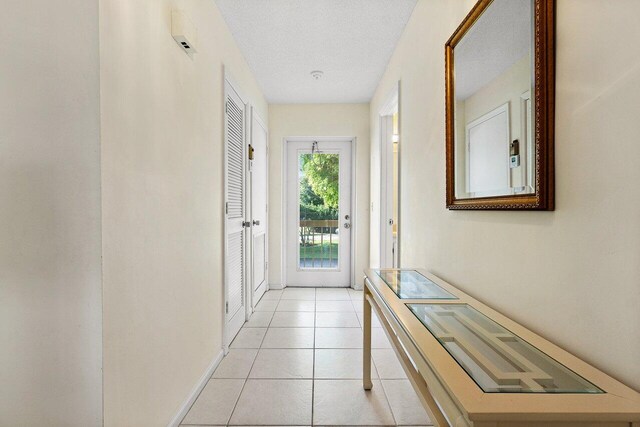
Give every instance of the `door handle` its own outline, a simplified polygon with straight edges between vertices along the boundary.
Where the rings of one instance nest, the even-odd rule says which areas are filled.
[[[242,223],[242,227],[245,228],[249,228],[251,226],[251,222],[247,221],[243,221]]]
[[[254,220],[252,221],[254,226],[258,226],[260,225],[260,221],[258,220]]]

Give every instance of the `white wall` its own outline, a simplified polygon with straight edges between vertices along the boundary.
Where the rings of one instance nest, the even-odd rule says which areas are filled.
[[[397,79],[402,79],[401,115],[402,153],[402,250],[404,266],[422,266],[640,391],[640,309],[640,191],[640,168],[635,164],[640,157],[640,121],[640,52],[619,40],[640,40],[640,27],[634,23],[640,13],[640,2],[633,0],[610,1],[602,0],[559,0],[557,5],[556,206],[555,212],[457,212],[445,210],[444,44],[475,1],[420,0],[379,86],[371,105],[372,164],[375,169],[378,148],[377,111]],[[372,224],[372,246],[376,238],[377,224]]]
[[[356,227],[355,281],[357,286],[361,286],[363,270],[369,266],[369,163],[370,159],[369,142],[369,104],[289,104],[287,105],[271,105],[269,112],[269,186],[269,284],[274,287],[283,286],[281,266],[282,262],[282,217],[283,141],[287,137],[320,137],[341,136],[357,138],[356,159],[356,212],[354,216]]]
[[[101,333],[101,292],[100,155],[98,25],[98,0],[68,0],[63,2],[3,0],[0,16],[0,37],[3,41],[0,51],[0,426],[97,426],[102,424]]]
[[[104,246],[104,398],[106,426],[160,426],[168,423],[221,349],[223,289],[223,63],[267,121],[268,106],[213,1],[187,0],[101,0],[101,59]],[[199,29],[198,53],[190,59],[170,36],[171,7],[182,8]]]

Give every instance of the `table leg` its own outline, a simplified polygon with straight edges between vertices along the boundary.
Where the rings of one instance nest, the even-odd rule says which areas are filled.
[[[371,294],[365,283],[364,287],[363,310],[364,325],[363,326],[363,386],[365,390],[371,390],[373,385],[371,379],[371,335],[372,331],[371,312],[372,309],[369,301],[367,297]]]

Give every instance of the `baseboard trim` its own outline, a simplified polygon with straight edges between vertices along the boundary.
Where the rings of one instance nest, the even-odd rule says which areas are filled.
[[[221,349],[217,355],[212,361],[188,397],[181,406],[178,412],[167,426],[169,427],[178,427],[205,386],[222,360],[225,354],[225,352]]]
[[[344,288],[346,289],[351,288],[355,290],[363,290],[363,283],[356,283],[351,285],[345,286],[303,286],[301,285],[293,287],[304,288]],[[268,290],[282,290],[288,287],[283,284],[268,284]]]

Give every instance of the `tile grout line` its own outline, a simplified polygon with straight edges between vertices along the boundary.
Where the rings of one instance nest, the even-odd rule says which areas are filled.
[[[184,420],[188,415],[191,410],[198,400],[211,380],[216,379],[214,377],[215,373],[219,367],[219,364],[207,380],[207,382],[200,392],[196,398],[190,406],[185,415],[180,421],[180,425],[182,425]],[[239,400],[240,396],[241,395],[251,370],[259,352],[259,348],[255,356],[248,374],[247,375],[247,378],[244,379],[243,386],[237,399],[235,403],[234,408],[231,413],[228,422],[225,424],[228,425]],[[220,362],[221,364],[223,359],[228,356],[226,354]],[[219,379],[228,379],[226,378],[216,378]],[[230,379],[238,379],[236,378],[227,378]],[[269,324],[272,322],[270,320]],[[268,331],[269,326],[267,326]],[[266,331],[265,334],[266,337]],[[263,300],[259,301],[260,302]],[[244,324],[243,327],[244,329]],[[264,336],[263,339],[264,341]]]
[[[228,426],[230,425],[230,422],[237,408],[238,403],[240,399],[248,381],[248,378],[257,358],[259,351],[258,349],[258,352],[255,357],[252,363],[246,378],[244,380],[243,385],[239,394],[234,404],[233,408],[225,425]]]
[[[267,326],[267,332],[270,327],[271,327],[271,323],[273,322],[273,318],[275,317],[275,309],[272,313],[270,320]],[[279,302],[276,305],[276,309],[278,304],[279,305],[281,298],[282,295],[281,294],[277,301]],[[266,337],[266,333],[265,331],[265,335]]]
[[[179,426],[183,425],[183,423],[184,419],[188,416],[193,407],[196,403],[202,394],[204,390],[209,383],[213,378],[213,376],[215,372],[215,369],[214,371],[208,379],[205,385],[200,391],[197,396],[192,403],[189,408],[186,412],[184,416],[180,421]]]
[[[317,320],[318,311],[317,310],[317,296],[314,301],[313,322],[313,344],[311,348],[312,352],[312,376],[311,423],[312,427],[314,423],[315,384],[316,380],[315,375],[315,369],[316,353],[318,349],[316,346],[316,339],[319,326]],[[263,347],[268,331],[279,328],[272,326],[274,316],[276,311],[275,310],[266,328],[265,334],[262,338],[256,353],[256,357],[254,358],[246,378],[244,380],[243,386],[226,425],[230,425],[230,421],[237,408],[239,401],[250,378],[250,374],[254,367],[259,353],[263,350],[275,350],[276,348],[264,349]],[[378,380],[389,409],[391,415],[395,425],[398,425],[385,388],[382,384],[382,379],[378,377]],[[331,326],[328,328],[341,329],[362,329],[361,321],[355,308],[356,301],[351,300],[351,304],[360,325],[359,327],[351,327]],[[288,350],[303,349],[306,347],[292,348],[283,347],[278,349]],[[325,349],[347,350],[349,348],[334,347]],[[260,380],[267,379],[281,380],[284,378],[259,378]],[[372,359],[372,364],[377,373],[377,367]],[[348,378],[337,378],[334,380],[348,380]],[[286,378],[290,380],[298,380],[301,378]],[[296,327],[288,326],[285,328],[296,329]],[[277,306],[282,300],[282,295],[278,301]],[[341,313],[339,312],[325,312],[328,313]],[[210,379],[214,378],[212,373]]]
[[[398,422],[395,415],[390,401],[383,384],[383,381],[378,372],[375,363],[373,359],[373,351],[374,349],[372,345],[371,352],[370,356],[372,360],[371,361],[372,368],[375,370],[378,382],[383,394],[391,415],[394,422],[394,425],[398,426]],[[352,299],[352,304],[355,310],[357,309],[354,302]],[[364,325],[362,324],[361,326],[364,334]],[[371,324],[372,333],[373,335],[373,327]],[[373,318],[371,322],[372,324]]]
[[[240,398],[245,388],[252,370],[256,362],[258,355],[262,349],[262,346],[266,337],[268,330],[272,328],[271,324],[276,311],[274,310],[268,324],[266,326],[265,334],[262,338],[259,346],[256,350],[256,355],[253,360],[246,378],[243,379],[243,385],[237,398],[226,425],[229,425],[231,419],[236,410]],[[315,344],[315,335],[317,327],[316,318],[317,313],[315,309],[317,298],[314,301],[314,313],[313,311],[314,324],[313,328],[314,332],[312,352],[312,408],[311,406],[312,414],[312,425],[313,423],[313,404],[315,396],[314,384],[315,382],[315,353],[316,349]],[[190,407],[188,413],[199,398],[202,393],[202,390],[198,395],[198,396]],[[215,371],[214,371],[207,381],[207,385],[210,380],[214,379]],[[277,300],[276,307],[277,307],[282,299],[282,294]],[[222,380],[226,378],[218,378]],[[231,379],[238,379],[236,378],[228,378]],[[243,348],[237,348],[241,350]],[[181,423],[184,419],[184,416]]]
[[[265,333],[262,338],[259,346],[258,350],[245,379],[244,380],[243,385],[239,394],[236,400],[233,408],[225,425],[228,426],[230,425],[230,422],[234,414],[240,399],[241,398],[254,365],[260,352],[261,347],[270,326],[267,326]],[[278,302],[279,305],[279,299]]]
[[[394,423],[397,427],[399,425],[395,415],[390,401],[383,384],[383,380],[379,378],[378,380],[380,384],[379,384],[381,388],[386,401],[389,408],[389,412],[390,412],[394,421]]]

